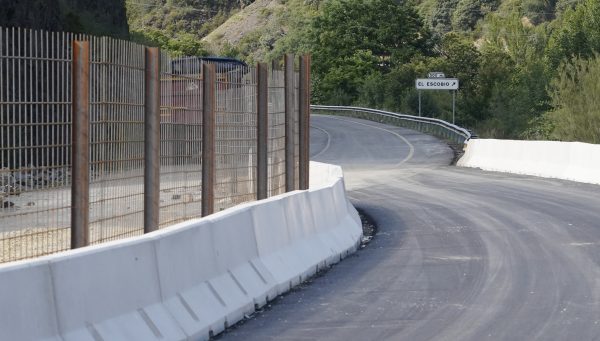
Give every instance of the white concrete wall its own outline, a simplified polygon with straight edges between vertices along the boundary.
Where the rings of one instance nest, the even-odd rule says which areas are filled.
[[[232,208],[203,219],[185,222],[141,237],[108,243],[32,260],[0,265],[0,340],[192,340],[205,339],[242,319],[247,314],[311,276],[320,268],[336,262],[357,249],[363,231],[357,213],[347,200],[341,170],[338,166],[311,163],[311,190],[298,191]]]
[[[588,183],[600,184],[600,145],[575,142],[502,140],[488,139],[475,139],[468,141],[464,156],[458,161],[457,166],[476,168],[486,170],[531,175],[550,178],[556,178]]]

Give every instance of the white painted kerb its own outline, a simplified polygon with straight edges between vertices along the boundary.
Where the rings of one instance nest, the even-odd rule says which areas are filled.
[[[531,175],[550,178],[555,178],[587,183],[600,184],[600,145],[575,142],[536,141],[498,140],[492,139],[474,139],[468,141],[464,155],[456,165],[464,167],[479,168],[485,170]]]
[[[285,292],[316,272],[320,268],[336,262],[358,248],[362,234],[362,228],[356,211],[346,198],[342,173],[340,167],[311,162],[311,190],[297,191],[260,201],[237,206],[206,218],[187,222],[136,238],[102,244],[33,260],[0,265],[0,340],[187,340],[207,339],[210,334],[217,334],[278,295]]]

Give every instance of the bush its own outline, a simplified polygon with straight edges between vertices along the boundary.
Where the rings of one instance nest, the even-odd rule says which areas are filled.
[[[587,60],[579,58],[562,65],[557,77],[551,82],[550,97],[554,109],[547,113],[548,118],[553,126],[551,137],[557,139],[565,141],[577,141],[593,143],[600,143],[600,95],[600,60],[600,55],[596,54],[593,59]]]

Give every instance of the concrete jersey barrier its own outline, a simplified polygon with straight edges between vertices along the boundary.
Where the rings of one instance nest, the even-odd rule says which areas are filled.
[[[362,234],[362,227],[356,211],[347,200],[341,170],[338,166],[311,163],[311,190],[297,191],[235,207],[201,219],[186,222],[143,236],[70,251],[37,259],[0,265],[0,340],[194,340],[206,339],[240,320],[278,295],[284,293],[314,274],[321,268],[337,262],[358,248]]]
[[[464,156],[458,161],[457,166],[476,168],[486,170],[531,175],[550,178],[555,178],[587,183],[600,184],[600,145],[575,142],[502,140],[490,139],[474,139],[468,141]]]

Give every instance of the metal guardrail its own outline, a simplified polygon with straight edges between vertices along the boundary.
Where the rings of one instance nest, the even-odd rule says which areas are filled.
[[[381,110],[358,107],[344,106],[311,105],[311,112],[317,111],[326,114],[338,115],[365,119],[377,122],[389,124],[411,129],[435,136],[458,144],[462,144],[473,137],[470,131],[466,129],[442,120],[438,119],[400,114]]]

